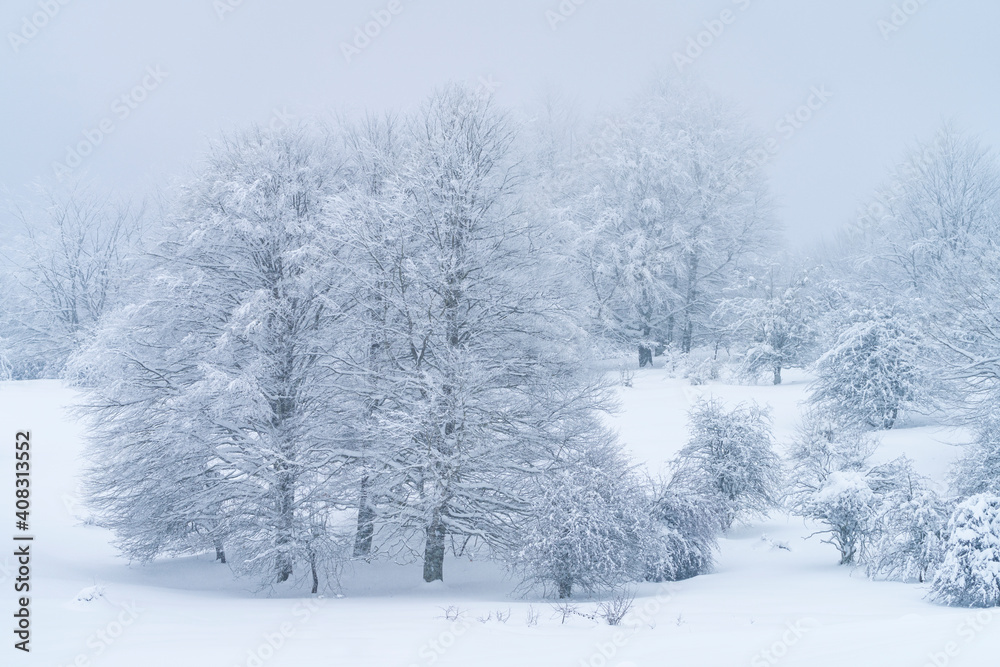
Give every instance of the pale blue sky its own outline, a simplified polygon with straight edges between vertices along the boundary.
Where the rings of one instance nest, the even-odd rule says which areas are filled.
[[[658,69],[675,70],[675,55],[725,10],[728,23],[686,70],[744,106],[754,123],[777,139],[779,150],[770,163],[774,191],[782,203],[779,214],[793,241],[810,241],[848,220],[906,148],[950,118],[999,146],[1000,3],[983,0],[843,0],[823,2],[796,0],[586,0],[554,28],[546,11],[559,11],[560,0],[399,0],[391,22],[349,63],[340,49],[375,12],[389,8],[389,0],[334,2],[318,0],[228,0],[235,8],[218,17],[224,0],[62,0],[6,0],[0,8],[0,185],[18,194],[31,181],[53,181],[53,163],[66,161],[66,148],[95,135],[102,122],[113,130],[76,169],[109,186],[132,190],[186,173],[209,137],[232,125],[272,122],[276,111],[300,116],[324,110],[378,109],[414,104],[439,85],[451,80],[495,81],[500,102],[513,106],[536,100],[547,86],[557,88],[590,110],[622,106]],[[790,136],[775,124],[808,100],[812,87],[825,88],[833,96]],[[895,5],[914,11],[890,34],[884,35],[878,21],[891,21]],[[24,26],[46,4],[53,17],[36,17],[37,34]],[[130,100],[118,99],[145,81],[147,87]],[[166,76],[159,83],[146,72],[157,66]]]

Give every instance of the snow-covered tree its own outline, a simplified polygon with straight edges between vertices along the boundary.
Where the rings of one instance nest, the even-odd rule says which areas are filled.
[[[585,166],[590,179],[570,213],[580,229],[578,253],[582,274],[593,295],[593,315],[603,334],[638,348],[640,367],[651,363],[654,347],[674,344],[684,353],[690,352],[721,296],[720,288],[771,236],[770,206],[763,169],[746,158],[757,142],[739,113],[703,90],[661,79],[638,99],[626,116],[607,120],[595,139]]]
[[[186,548],[185,537],[201,532],[224,546],[231,565],[264,581],[284,582],[303,567],[317,590],[322,571],[333,566],[338,537],[329,522],[330,512],[344,502],[338,472],[344,458],[341,426],[351,404],[338,388],[332,365],[342,316],[337,278],[329,259],[338,251],[329,245],[323,205],[339,184],[332,150],[306,130],[298,127],[275,132],[254,129],[222,140],[213,147],[199,177],[185,191],[167,240],[158,251],[159,263],[142,300],[122,312],[74,364],[78,376],[92,387],[87,403],[97,424],[92,439],[91,499],[106,524],[113,528],[130,555],[146,558]]]
[[[554,456],[564,422],[601,404],[602,390],[584,377],[573,353],[575,333],[572,316],[561,308],[557,281],[552,278],[556,255],[543,223],[519,210],[520,185],[512,122],[487,98],[463,87],[450,87],[437,92],[423,108],[401,123],[399,150],[380,176],[378,189],[350,194],[353,201],[339,204],[350,281],[364,302],[350,317],[364,320],[363,329],[376,333],[377,358],[374,362],[367,342],[349,362],[354,375],[371,378],[363,391],[378,402],[377,411],[365,420],[370,499],[376,540],[392,553],[413,548],[415,532],[421,539],[425,581],[441,581],[448,538],[474,539],[500,550],[510,546],[512,518],[528,510],[521,491],[526,479]],[[376,307],[377,317],[364,314]]]
[[[854,564],[862,556],[866,543],[875,530],[878,509],[876,497],[863,473],[853,472],[834,472],[825,481],[821,488],[805,500],[801,510],[804,516],[824,524],[824,529],[814,534],[825,535],[823,541],[835,546],[841,554],[840,565]]]
[[[839,335],[833,348],[824,354],[816,363],[817,378],[811,388],[810,401],[845,422],[880,429],[891,429],[903,411],[927,409],[933,405],[931,381],[922,363],[926,347],[920,335],[905,318],[889,314],[868,312],[852,314],[850,323]]]
[[[587,445],[583,451],[570,452],[541,474],[531,478],[529,495],[532,499],[532,506],[527,516],[519,521],[518,546],[512,557],[513,565],[526,582],[554,590],[560,599],[570,597],[574,590],[596,591],[643,578],[644,558],[656,533],[647,498],[635,473],[623,459],[613,437],[598,429],[598,441]]]
[[[17,350],[13,370],[21,378],[60,376],[68,357],[89,337],[104,315],[126,302],[129,290],[139,273],[139,264],[142,257],[142,232],[143,206],[117,200],[111,195],[81,186],[67,193],[41,192],[41,204],[15,206],[15,215],[24,228],[24,236],[18,243],[15,251],[8,249],[14,277],[9,286],[14,291],[5,294],[4,334],[16,341]]]
[[[967,607],[991,607],[1000,606],[1000,497],[989,494],[978,494],[959,504],[949,520],[943,560],[934,577],[930,597],[934,601],[947,605]]]
[[[844,427],[829,415],[821,411],[813,411],[807,415],[802,427],[788,453],[788,474],[789,485],[785,501],[790,510],[797,515],[818,521],[826,526],[817,534],[827,535],[825,540],[837,547],[841,555],[841,563],[852,563],[873,531],[877,509],[874,494],[871,490],[866,475],[871,468],[869,461],[875,448],[874,440],[856,428]]]
[[[782,284],[773,266],[765,280],[753,280],[747,290],[748,295],[726,300],[720,306],[716,314],[726,321],[734,337],[746,347],[741,364],[741,373],[754,381],[767,374],[775,385],[781,384],[783,369],[804,362],[815,338],[813,327],[813,305],[806,290],[806,276],[799,276]]]
[[[908,490],[903,490],[884,499],[879,520],[879,535],[871,547],[868,569],[870,576],[901,581],[914,581],[922,583],[930,580],[943,558],[944,541],[951,505],[943,500],[932,490],[917,482]]]
[[[757,406],[738,405],[729,410],[718,399],[700,401],[690,412],[691,436],[687,444],[680,450],[674,463],[678,482],[683,488],[702,489],[702,493],[717,499],[722,513],[721,524],[726,530],[738,519],[747,519],[764,514],[776,505],[780,493],[781,475],[780,458],[774,453],[769,413]]]

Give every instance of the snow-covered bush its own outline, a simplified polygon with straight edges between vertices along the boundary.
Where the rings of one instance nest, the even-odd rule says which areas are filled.
[[[854,564],[864,548],[866,539],[873,531],[877,509],[877,499],[864,476],[856,472],[834,472],[826,480],[823,486],[803,504],[802,511],[805,516],[823,524],[827,527],[814,534],[827,535],[823,541],[837,547],[841,556],[841,564]]]
[[[813,494],[821,489],[830,475],[835,472],[860,472],[869,469],[868,462],[876,446],[875,441],[858,429],[840,425],[826,412],[813,410],[806,415],[803,425],[788,452],[788,478],[790,482],[786,500],[793,512]]]
[[[944,539],[951,506],[930,489],[917,487],[908,496],[888,500],[882,503],[882,514],[879,519],[879,535],[871,547],[868,565],[869,576],[907,582],[914,581],[922,583],[930,579],[943,558]]]
[[[930,597],[937,602],[953,606],[974,607],[992,607],[1000,605],[1000,497],[990,494],[978,494],[961,503],[953,513],[948,524],[948,536],[944,548],[944,558],[934,577]]]
[[[789,451],[789,488],[785,502],[795,514],[820,522],[825,528],[817,533],[826,536],[824,541],[838,547],[842,564],[867,563],[870,576],[899,580],[926,580],[940,560],[940,546],[948,507],[928,486],[927,481],[915,473],[909,460],[903,457],[882,465],[873,466],[870,462],[876,444],[870,436],[854,428],[838,426],[830,417],[821,413],[812,413]]]
[[[811,403],[828,411],[843,422],[881,429],[891,429],[903,411],[910,409],[921,409],[931,406],[930,381],[920,364],[925,348],[918,333],[902,317],[872,313],[855,313],[851,324],[839,335],[834,347],[816,362],[817,378],[811,389]]]
[[[876,500],[866,478],[866,473],[870,467],[868,462],[874,449],[874,442],[858,430],[841,427],[825,412],[813,412],[808,416],[788,455],[790,485],[785,500],[790,510],[797,515],[820,522],[825,528],[814,534],[828,536],[823,540],[839,548],[842,564],[853,563],[867,538],[871,536],[875,524]]]
[[[962,457],[956,462],[951,473],[951,485],[958,496],[966,497],[982,493],[1000,494],[1000,416],[990,414],[980,418],[975,430],[976,434],[974,441],[966,447]]]
[[[540,585],[544,590],[557,592],[559,598],[568,598],[577,590],[592,591],[609,588],[642,578],[643,559],[655,530],[648,501],[640,483],[613,443],[609,441],[568,457],[534,479],[531,511],[519,530],[519,547],[512,555],[512,565],[527,585]]]
[[[645,567],[645,578],[650,581],[678,581],[706,573],[712,568],[719,534],[723,527],[719,521],[723,513],[717,498],[700,496],[695,490],[681,488],[676,484],[670,484],[656,493],[656,498],[652,508],[658,531],[647,552]]]
[[[718,499],[722,514],[720,524],[727,529],[738,519],[747,519],[764,514],[777,503],[781,477],[780,461],[773,449],[770,418],[767,411],[755,405],[740,405],[728,410],[718,399],[700,401],[690,412],[691,437],[674,462],[678,482],[683,488],[702,489],[702,494]]]

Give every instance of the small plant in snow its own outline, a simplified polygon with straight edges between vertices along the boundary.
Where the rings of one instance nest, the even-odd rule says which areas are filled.
[[[605,620],[608,625],[613,626],[618,626],[631,609],[634,603],[635,593],[629,589],[621,589],[615,593],[611,599],[600,604],[598,611],[598,615]]]
[[[467,612],[454,605],[440,608],[444,611],[444,619],[450,622],[454,622],[460,620]]]
[[[538,625],[540,613],[533,608],[530,604],[526,613],[526,624],[529,628]]]

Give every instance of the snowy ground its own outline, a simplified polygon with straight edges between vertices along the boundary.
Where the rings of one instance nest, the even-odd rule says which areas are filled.
[[[83,511],[75,505],[82,438],[77,421],[66,409],[75,395],[55,382],[0,383],[0,420],[12,443],[15,429],[31,429],[34,446],[33,473],[32,654],[15,651],[9,629],[0,656],[0,665],[91,666],[207,666],[324,665],[408,667],[414,665],[600,667],[785,665],[994,666],[1000,654],[1000,615],[943,608],[924,602],[925,586],[869,582],[861,572],[839,567],[833,547],[802,538],[812,531],[799,520],[781,516],[735,531],[723,541],[716,573],[682,583],[640,586],[636,607],[625,627],[612,628],[578,616],[562,624],[548,601],[510,597],[511,583],[491,564],[449,560],[444,585],[421,585],[419,566],[372,565],[344,572],[344,598],[274,598],[255,591],[209,557],[172,560],[133,568],[116,556],[106,531],[82,524]],[[634,387],[622,389],[622,412],[612,418],[630,450],[656,473],[685,440],[685,410],[696,399],[710,393],[731,402],[754,400],[772,406],[777,440],[784,445],[793,434],[805,393],[805,377],[792,371],[782,387],[693,386],[654,370],[635,374]],[[924,423],[887,433],[879,458],[911,455],[921,471],[940,480],[967,435],[959,430]],[[15,606],[13,549],[4,548],[0,560],[0,607],[8,620]],[[8,544],[13,531],[13,492],[4,493],[10,527],[0,535]],[[458,622],[444,619],[448,606],[461,610]],[[597,602],[582,601],[580,611],[591,612]],[[12,457],[3,478],[13,480]],[[496,620],[497,611],[511,614],[505,623]],[[531,612],[538,614],[537,625],[526,623]]]

